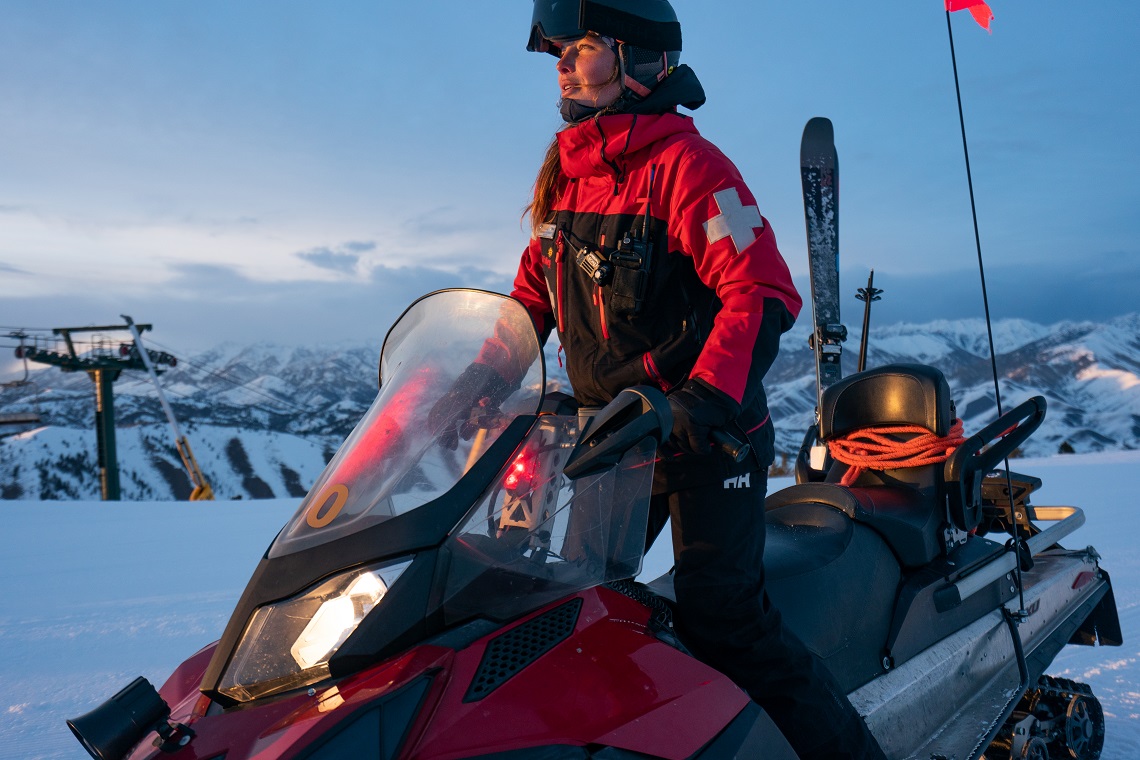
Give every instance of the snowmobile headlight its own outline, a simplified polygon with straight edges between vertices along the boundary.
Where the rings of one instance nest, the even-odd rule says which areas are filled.
[[[220,692],[240,702],[312,684],[329,677],[328,662],[371,610],[382,601],[390,587],[412,562],[412,557],[393,562],[352,570],[330,578],[291,598],[257,608],[249,621],[219,687]]]

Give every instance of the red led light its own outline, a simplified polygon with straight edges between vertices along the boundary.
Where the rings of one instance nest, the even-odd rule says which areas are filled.
[[[524,452],[518,455],[508,470],[503,482],[505,489],[514,492],[528,490],[533,486],[534,472],[534,461]]]

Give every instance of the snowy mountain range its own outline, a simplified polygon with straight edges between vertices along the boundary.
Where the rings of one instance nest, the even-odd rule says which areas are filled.
[[[291,348],[267,344],[248,346],[225,345],[182,360],[160,380],[207,479],[221,499],[302,496],[376,395],[379,340],[376,345]],[[1104,322],[1063,322],[1047,326],[1018,320],[996,322],[993,341],[1005,409],[1037,393],[1046,396],[1050,410],[1042,428],[1023,447],[1026,456],[1140,448],[1140,312]],[[85,374],[33,369],[26,384],[0,388],[0,499],[90,499],[99,497],[99,475],[94,428],[94,387]],[[893,362],[919,362],[935,365],[946,374],[968,435],[996,416],[988,338],[981,319],[874,327],[867,360],[871,367]],[[115,413],[122,499],[185,499],[191,490],[153,387],[144,373],[125,373],[115,384]],[[784,337],[780,356],[765,382],[778,432],[777,449],[790,459],[813,418],[815,401],[813,358],[806,342],[809,327],[805,320]],[[547,367],[552,382],[567,386],[555,346],[547,346]],[[846,371],[854,371],[858,350],[858,334],[847,343]],[[3,420],[39,418],[18,427]]]

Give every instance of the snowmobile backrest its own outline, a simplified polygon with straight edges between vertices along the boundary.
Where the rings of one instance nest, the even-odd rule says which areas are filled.
[[[916,426],[940,436],[947,436],[956,415],[947,380],[937,368],[914,363],[900,363],[880,367],[852,375],[829,387],[823,394],[820,428],[823,441],[831,440],[861,429]],[[888,539],[900,554],[908,553],[903,544],[910,545],[916,556],[926,557],[938,540],[937,524],[944,519],[945,485],[942,465],[923,465],[882,469],[866,468],[849,484],[855,489],[893,489],[890,506],[879,510],[868,508],[855,519],[873,524],[883,533],[900,518],[906,525],[902,532]],[[840,483],[844,478],[849,466],[836,461],[824,476],[825,483]],[[898,433],[891,436],[904,441],[918,433]],[[866,516],[873,514],[880,515],[872,520]],[[900,499],[897,494],[909,494]]]
[[[943,374],[935,368],[919,364],[900,363],[887,365],[851,375],[827,388],[823,393],[819,435],[825,441],[861,428],[895,425],[919,425],[940,436],[948,435],[955,414],[948,384]]]

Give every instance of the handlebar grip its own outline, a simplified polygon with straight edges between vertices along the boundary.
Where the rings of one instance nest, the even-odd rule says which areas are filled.
[[[741,463],[749,454],[751,450],[750,444],[746,441],[742,442],[729,432],[722,430],[713,430],[710,436],[713,443],[725,453],[732,457],[735,463]]]

